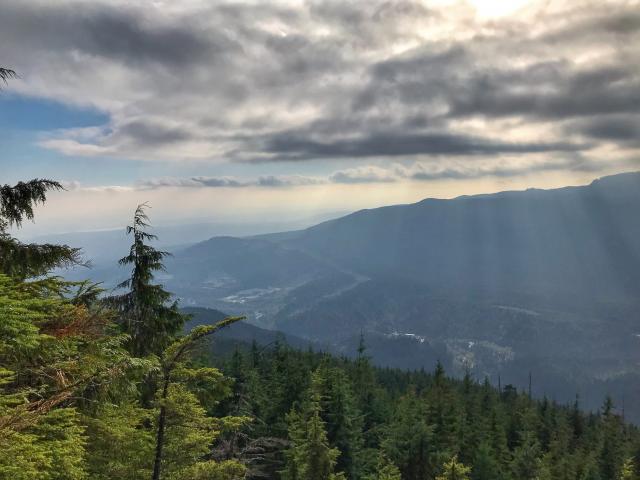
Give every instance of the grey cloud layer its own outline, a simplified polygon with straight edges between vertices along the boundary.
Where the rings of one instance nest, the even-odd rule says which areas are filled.
[[[503,177],[512,177],[536,171],[552,171],[571,170],[595,172],[602,168],[599,164],[584,158],[578,154],[555,160],[545,160],[523,165],[516,161],[490,161],[470,165],[464,162],[459,162],[454,165],[443,166],[436,162],[417,162],[406,164],[395,163],[388,165],[366,165],[338,170],[325,177],[294,175],[278,175],[262,176],[252,179],[243,179],[231,177],[200,176],[185,178],[168,177],[143,181],[135,186],[139,189],[154,189],[170,187],[185,188],[230,188],[269,187],[286,188],[333,184],[344,185],[394,183],[407,180],[417,181],[473,179],[489,175]],[[620,165],[626,168],[639,168],[640,161],[630,161]]]
[[[637,154],[640,96],[640,4],[636,1],[541,3],[516,17],[490,20],[475,19],[463,4],[437,8],[419,0],[359,2],[337,1],[253,4],[190,1],[165,4],[162,8],[154,3],[60,1],[56,2],[7,0],[0,8],[0,38],[6,63],[20,72],[22,79],[14,88],[21,92],[96,107],[110,113],[111,123],[103,128],[57,132],[43,141],[43,145],[72,155],[105,155],[142,159],[272,162],[362,158],[401,160],[439,159],[439,170],[422,174],[427,178],[522,173],[539,169],[539,155],[546,154],[546,164],[570,170],[617,161],[616,156]],[[476,159],[519,155],[519,167],[479,168]],[[196,185],[234,187],[233,179],[188,179]],[[331,175],[326,181],[346,183],[357,180],[345,173]],[[279,177],[263,177],[264,185],[281,186]],[[583,162],[564,162],[563,158],[570,154],[579,155]]]

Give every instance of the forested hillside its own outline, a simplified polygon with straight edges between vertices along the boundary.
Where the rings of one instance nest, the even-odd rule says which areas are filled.
[[[250,471],[275,479],[279,470],[285,479],[332,478],[328,475],[312,475],[318,462],[324,462],[348,478],[379,479],[441,479],[514,480],[624,479],[638,478],[637,461],[640,451],[640,433],[637,428],[623,423],[621,412],[607,398],[597,413],[582,413],[578,398],[573,405],[562,406],[548,399],[535,400],[508,384],[499,389],[467,376],[462,380],[449,379],[440,365],[431,373],[372,367],[363,344],[355,361],[319,353],[303,352],[277,343],[266,350],[254,344],[249,348],[238,348],[232,356],[220,364],[225,373],[235,379],[232,396],[219,407],[218,414],[247,416],[254,419],[244,434],[227,436],[217,451],[220,458],[251,458]]]
[[[378,348],[371,352],[375,363],[406,368],[432,367],[437,357],[459,379],[468,368],[476,375],[527,387],[529,371],[534,375],[533,390],[536,395],[547,394],[568,403],[579,393],[588,407],[596,409],[604,395],[611,393],[617,402],[628,401],[627,415],[640,422],[640,378],[637,367],[640,357],[637,319],[640,315],[640,172],[604,177],[584,186],[544,190],[534,189],[455,198],[450,200],[428,199],[416,203],[364,210],[299,231],[248,238],[217,237],[180,251],[167,262],[167,284],[184,302],[247,316],[252,323],[323,344],[348,354],[362,331]]]

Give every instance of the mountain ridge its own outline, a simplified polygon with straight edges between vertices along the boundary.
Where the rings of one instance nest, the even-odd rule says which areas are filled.
[[[248,237],[215,237],[177,252],[167,263],[166,287],[177,294],[185,306],[204,306],[247,316],[250,323],[330,347],[337,352],[350,351],[361,332],[369,336],[381,353],[375,362],[406,368],[432,367],[437,357],[461,376],[467,368],[480,375],[524,386],[530,370],[539,382],[533,390],[568,401],[577,393],[599,400],[608,391],[619,397],[640,398],[628,378],[640,380],[637,320],[640,316],[640,202],[640,171],[600,178],[587,185],[545,190],[533,189],[439,199],[425,199],[415,203],[362,210],[300,230]],[[629,415],[640,419],[640,408],[630,407]]]

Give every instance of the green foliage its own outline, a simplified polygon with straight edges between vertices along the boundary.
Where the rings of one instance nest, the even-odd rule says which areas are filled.
[[[497,480],[504,477],[500,469],[499,463],[494,454],[490,446],[486,443],[483,443],[477,448],[475,456],[473,459],[473,470],[471,476],[471,480]]]
[[[459,462],[457,456],[454,456],[447,462],[443,465],[442,469],[442,473],[436,477],[436,480],[469,480],[469,474],[472,469]]]
[[[61,408],[42,415],[38,422],[18,431],[5,431],[4,435],[0,435],[0,478],[16,480],[79,480],[88,478],[86,470],[84,445],[86,440],[78,413],[72,408]]]
[[[170,253],[157,250],[148,243],[157,237],[147,232],[148,218],[145,212],[147,204],[141,204],[136,208],[132,225],[127,227],[127,234],[133,235],[133,241],[128,255],[119,260],[122,266],[131,265],[132,269],[130,277],[119,284],[118,288],[128,289],[125,293],[107,298],[106,304],[117,310],[119,321],[123,329],[130,337],[129,349],[133,355],[138,356],[161,353],[181,330],[186,317],[179,312],[177,302],[171,300],[171,294],[163,289],[162,285],[154,284],[154,272],[164,270],[163,261]]]
[[[153,459],[154,438],[153,431],[150,426],[153,421],[155,411],[141,408],[133,401],[124,401],[119,404],[101,403],[98,409],[90,416],[84,417],[87,424],[86,434],[89,439],[87,450],[90,478],[98,480],[118,479],[125,480],[134,480],[142,478],[150,478]]]
[[[619,480],[634,480],[638,478],[635,473],[635,466],[633,458],[628,458],[622,466],[619,478]]]
[[[317,395],[321,402],[322,418],[326,425],[328,441],[340,451],[336,464],[336,469],[345,473],[351,478],[358,478],[362,471],[363,429],[362,416],[357,406],[357,402],[351,387],[351,383],[343,370],[322,363],[313,376],[312,380],[311,389]]]
[[[157,401],[158,406],[157,421],[155,427],[155,454],[152,478],[158,480],[163,475],[167,478],[185,478],[185,470],[198,469],[198,475],[203,475],[205,466],[197,466],[204,460],[209,467],[216,468],[215,464],[205,459],[205,455],[220,432],[219,427],[226,424],[243,425],[245,418],[236,417],[217,419],[207,416],[206,410],[201,404],[196,393],[211,407],[215,406],[222,397],[228,394],[229,388],[222,375],[214,368],[190,368],[187,362],[192,351],[202,339],[229,325],[242,319],[242,317],[229,317],[211,326],[197,326],[187,335],[174,341],[162,354],[160,385]],[[190,384],[195,393],[187,388]]]
[[[278,478],[276,471],[284,471],[285,478],[302,478],[294,466],[305,465],[305,445],[312,413],[317,410],[323,433],[319,458],[331,459],[330,451],[337,448],[334,471],[343,472],[346,478],[369,480],[381,474],[380,455],[406,480],[431,479],[444,475],[454,457],[458,475],[473,480],[518,480],[530,478],[538,480],[605,480],[601,467],[606,435],[620,435],[612,458],[619,474],[624,468],[624,461],[639,449],[640,435],[636,427],[625,425],[612,406],[607,415],[588,415],[576,410],[576,405],[560,406],[545,400],[537,401],[511,387],[499,392],[488,383],[478,384],[470,378],[460,381],[447,378],[440,367],[434,374],[375,368],[358,357],[352,361],[309,351],[299,352],[280,343],[270,348],[231,348],[232,355],[221,363],[223,371],[237,380],[232,390],[237,394],[219,405],[218,414],[240,411],[255,418],[250,427],[243,431],[252,439],[284,437],[278,422],[289,420],[287,437],[291,442],[279,467],[277,455],[265,455],[249,468],[250,473],[258,469],[269,478]],[[368,442],[362,447],[357,434],[342,436],[332,434],[336,425],[346,426],[344,412],[353,409],[355,425],[360,425],[362,414],[357,399],[352,405],[344,393],[351,391],[355,400],[359,397],[354,387],[365,375],[369,379],[372,402],[386,415],[374,418],[367,432],[360,435]],[[343,452],[338,442],[350,449],[349,441],[355,441],[359,467],[352,471],[337,467]],[[222,350],[224,343],[215,343]],[[281,396],[287,390],[290,397]]]
[[[363,480],[401,480],[401,475],[400,470],[383,454],[379,454],[378,462],[375,469],[375,473],[366,476]]]
[[[286,468],[282,473],[283,480],[331,480],[345,478],[342,473],[335,474],[335,468],[340,451],[336,448],[331,448],[327,439],[326,426],[320,415],[322,411],[320,394],[313,388],[301,411],[294,410],[287,415],[287,419],[289,426],[289,437],[291,444],[290,448],[285,452],[287,462]],[[317,385],[321,380],[316,372],[313,383]]]
[[[526,432],[521,440],[521,444],[516,448],[513,454],[513,459],[511,465],[513,477],[524,480],[536,480],[540,472],[541,464],[541,451],[538,443],[531,432]]]
[[[432,444],[434,426],[429,424],[426,416],[425,405],[413,388],[409,388],[407,392],[397,400],[396,407],[388,424],[383,427],[382,431],[381,448],[400,469],[405,479],[419,479],[433,474],[435,470],[432,457],[433,453]]]
[[[207,416],[206,411],[202,406],[195,395],[187,389],[185,385],[177,384],[171,387],[168,397],[164,400],[167,411],[167,426],[165,448],[162,460],[163,464],[163,478],[179,480],[186,478],[191,478],[187,472],[196,472],[202,478],[206,478],[205,473],[219,471],[220,467],[214,462],[206,460],[206,456],[209,452],[211,446],[221,432],[220,428],[225,423],[218,419]],[[236,462],[234,468],[237,476],[241,476],[244,471],[243,467]],[[229,469],[231,463],[224,468]]]
[[[27,182],[20,182],[14,186],[6,185],[0,185],[0,272],[14,277],[25,278],[40,276],[45,274],[53,268],[70,266],[80,263],[80,250],[66,246],[46,244],[25,244],[12,237],[6,232],[10,226],[20,227],[24,220],[32,220],[34,216],[34,210],[37,205],[45,203],[47,191],[64,189],[58,182],[45,179],[35,179]],[[0,79],[5,80],[12,75],[3,76],[0,68]]]
[[[0,338],[0,362],[3,366],[0,385],[0,429],[19,430],[38,421],[38,417],[59,405],[65,405],[75,398],[94,398],[116,394],[119,389],[128,390],[135,381],[135,373],[149,368],[148,362],[130,358],[122,347],[125,337],[114,335],[109,325],[110,317],[105,313],[74,302],[71,294],[74,284],[51,278],[35,282],[25,283],[0,275]],[[132,374],[128,380],[125,374]]]

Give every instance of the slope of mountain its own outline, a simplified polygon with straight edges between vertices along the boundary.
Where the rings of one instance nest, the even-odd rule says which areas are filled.
[[[287,335],[280,332],[261,328],[243,321],[239,321],[217,332],[213,338],[216,340],[220,339],[229,344],[239,343],[250,344],[255,341],[258,345],[265,346],[271,344],[277,341],[285,342],[291,346],[300,349],[306,349],[312,342],[292,335]],[[214,309],[196,307],[181,308],[181,312],[190,316],[190,318],[185,324],[184,329],[187,332],[199,325],[212,325],[222,320],[228,316],[224,313]]]
[[[209,346],[216,355],[221,356],[231,352],[236,348],[248,348],[254,342],[262,348],[280,342],[284,342],[290,346],[300,350],[312,349],[317,352],[321,351],[352,358],[356,358],[361,336],[357,335],[343,339],[337,342],[326,342],[314,341],[278,331],[266,329],[241,321],[217,332],[210,340]],[[427,364],[435,364],[437,360],[446,356],[446,352],[433,347],[429,342],[416,341],[410,336],[396,336],[395,341],[391,342],[387,336],[369,332],[366,337],[367,348],[373,363],[380,366],[418,369]],[[214,309],[198,307],[188,307],[180,310],[184,313],[190,315],[190,319],[185,325],[185,331],[189,331],[197,325],[211,325],[225,318],[226,314]],[[446,368],[452,366],[445,363]]]
[[[460,373],[469,367],[477,374],[522,385],[528,381],[529,370],[534,373],[534,391],[567,400],[579,392],[595,406],[607,390],[630,399],[640,400],[633,386],[640,383],[640,332],[640,172],[602,178],[587,186],[481,195],[445,200],[428,199],[414,204],[365,210],[300,231],[247,238],[214,238],[177,253],[168,266],[167,285],[188,304],[208,306],[228,312],[246,314],[254,324],[343,348],[363,332],[384,352],[387,361],[397,366],[430,366],[436,355]],[[632,415],[640,416],[640,406]]]

